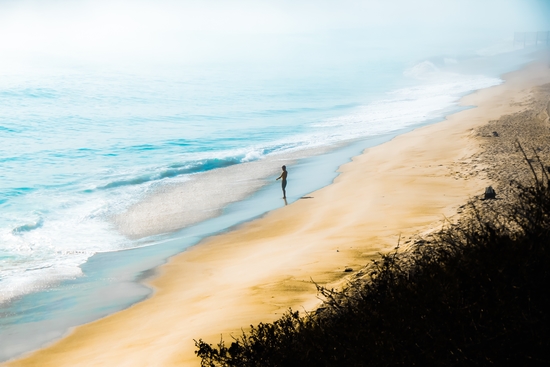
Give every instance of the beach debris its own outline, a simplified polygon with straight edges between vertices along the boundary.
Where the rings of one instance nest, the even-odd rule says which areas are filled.
[[[484,199],[495,199],[496,197],[496,193],[492,186],[490,186],[485,188]]]
[[[492,133],[493,138],[494,137],[499,137],[499,136],[498,132],[494,131]]]
[[[348,267],[346,268],[345,268],[344,272],[351,272],[354,270],[352,268]]]

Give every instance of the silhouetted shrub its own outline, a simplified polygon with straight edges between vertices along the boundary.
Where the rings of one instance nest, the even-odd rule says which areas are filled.
[[[354,282],[340,292],[317,287],[326,300],[316,313],[301,315],[291,310],[275,322],[260,324],[233,341],[228,348],[222,340],[215,348],[201,340],[195,342],[202,366],[285,366],[421,366],[550,365],[549,311],[550,307],[550,265],[548,247],[550,239],[550,193],[547,174],[541,163],[542,173],[531,166],[534,177],[532,186],[513,183],[517,200],[507,204],[472,202],[469,211],[457,225],[450,225],[438,233],[428,242],[419,243],[406,252],[397,251],[383,256],[368,267],[366,278]]]

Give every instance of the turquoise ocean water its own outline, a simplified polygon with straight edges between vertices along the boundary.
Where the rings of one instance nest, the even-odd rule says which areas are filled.
[[[523,54],[481,55],[472,46],[445,54],[426,47],[410,52],[389,51],[375,45],[359,58],[312,63],[282,64],[205,64],[145,72],[78,67],[19,72],[0,72],[0,351],[2,361],[62,336],[68,328],[117,311],[147,296],[151,291],[138,283],[167,258],[207,236],[281,206],[279,187],[271,183],[279,168],[276,157],[289,157],[305,151],[290,168],[289,202],[331,182],[338,166],[369,145],[376,144],[417,126],[441,120],[447,114],[459,109],[458,98],[478,89],[501,84],[500,74],[515,69],[528,59]],[[112,219],[166,187],[176,186],[192,180],[202,183],[194,195],[218,210],[214,216],[179,231],[142,238],[129,238],[119,231]],[[239,170],[244,178],[252,174],[245,163],[266,161],[274,167],[233,204],[209,198],[206,172]]]

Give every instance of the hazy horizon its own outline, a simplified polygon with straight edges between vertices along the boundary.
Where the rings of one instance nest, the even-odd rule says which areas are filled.
[[[363,52],[372,52],[378,41],[383,48],[391,41],[393,47],[421,47],[425,43],[440,45],[442,52],[452,52],[455,45],[479,42],[486,39],[495,40],[513,37],[513,32],[547,30],[550,17],[550,3],[540,0],[485,1],[481,4],[472,0],[452,1],[363,1],[347,0],[336,4],[328,1],[282,1],[276,2],[240,0],[229,3],[212,0],[206,1],[140,0],[131,2],[127,0],[112,1],[98,0],[7,1],[0,1],[0,68],[85,66],[121,68],[133,67],[138,69],[152,67],[208,63],[281,62],[352,57],[360,58]]]

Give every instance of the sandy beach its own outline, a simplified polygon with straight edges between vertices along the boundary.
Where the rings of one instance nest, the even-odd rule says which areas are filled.
[[[222,333],[226,341],[252,324],[273,321],[290,308],[297,310],[312,310],[320,304],[313,281],[329,287],[339,287],[373,259],[395,247],[399,241],[405,244],[442,225],[445,218],[453,217],[471,197],[482,194],[486,186],[495,185],[495,178],[488,169],[490,158],[481,153],[482,139],[478,129],[503,116],[522,111],[531,105],[534,88],[550,82],[550,65],[547,53],[542,59],[504,77],[506,83],[465,96],[460,103],[465,106],[477,106],[449,116],[445,121],[417,129],[382,145],[368,149],[362,154],[339,168],[341,173],[331,185],[312,193],[292,204],[269,213],[259,219],[246,223],[231,231],[208,239],[171,259],[149,283],[156,290],[152,297],[125,310],[77,328],[63,339],[24,357],[4,364],[11,366],[200,366],[200,361],[194,354],[194,339],[217,343]],[[548,122],[549,104],[540,110],[540,119]]]

